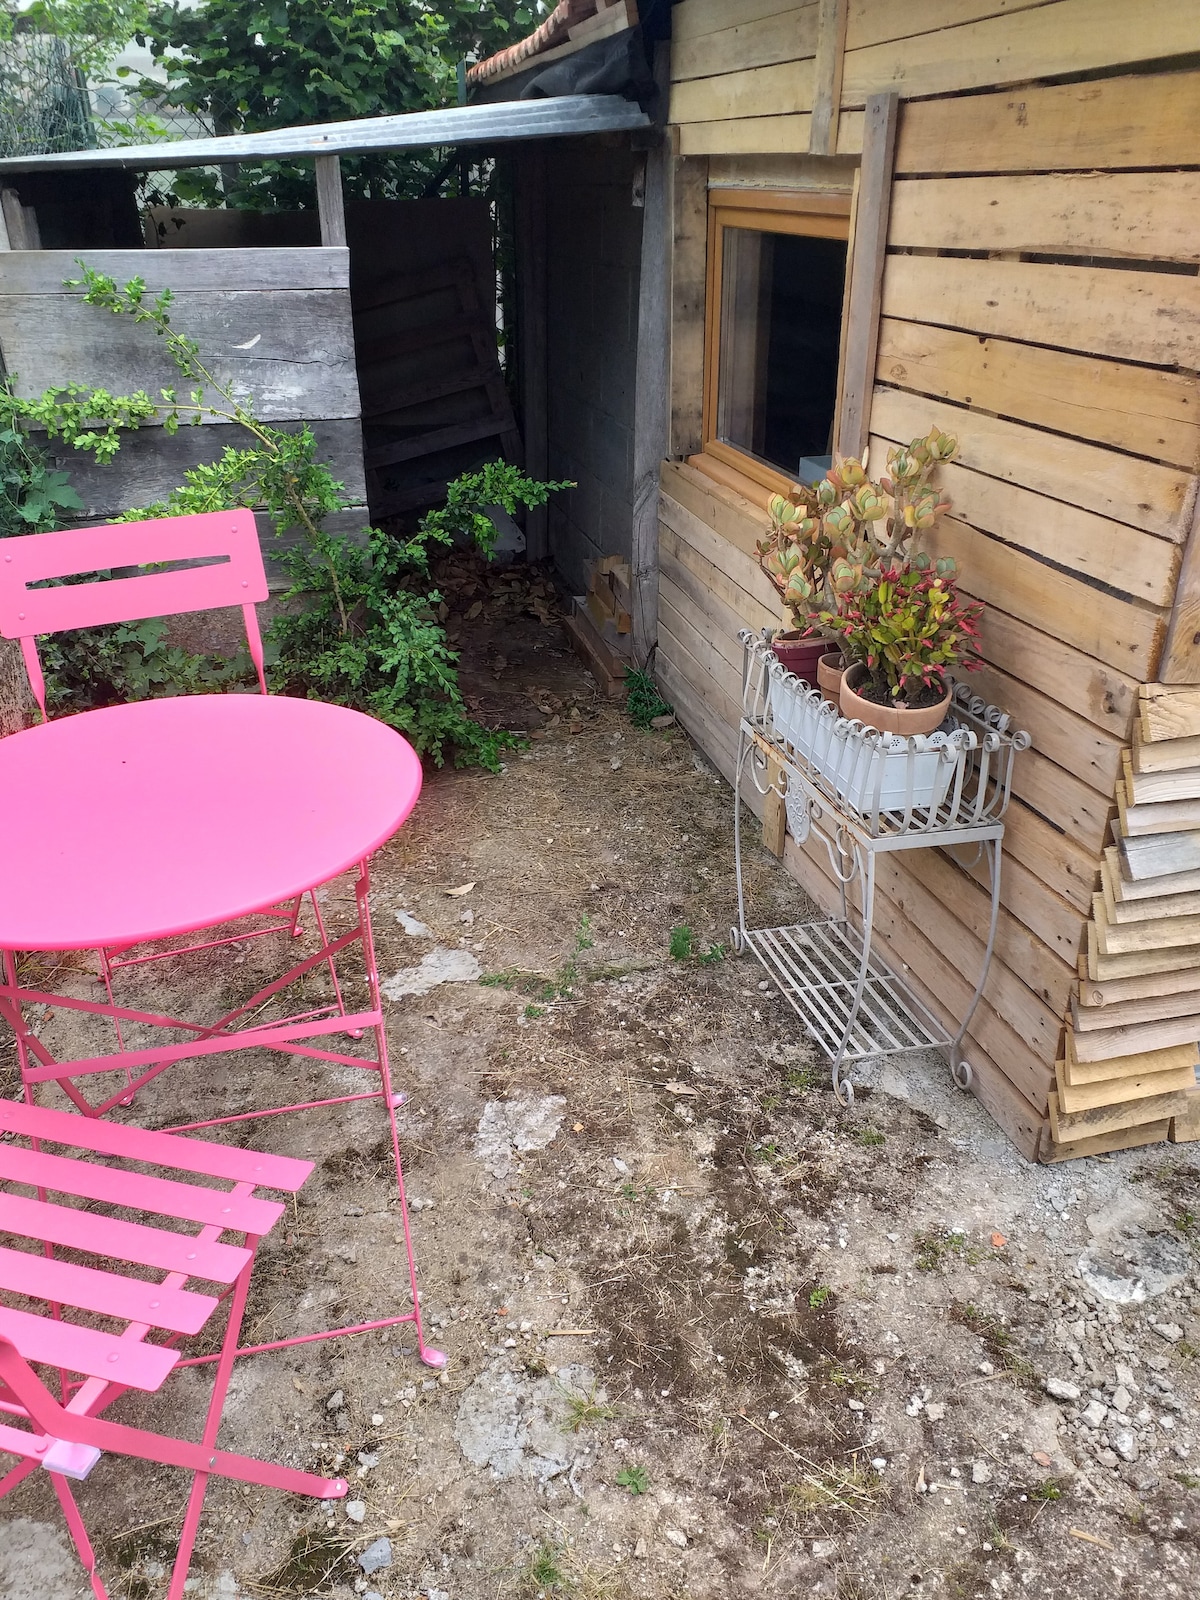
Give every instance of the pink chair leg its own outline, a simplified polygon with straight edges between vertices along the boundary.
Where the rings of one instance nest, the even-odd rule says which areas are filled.
[[[67,1482],[60,1474],[51,1472],[49,1476],[63,1512],[67,1525],[81,1562],[87,1575],[96,1600],[110,1600],[109,1593],[98,1574],[96,1556],[73,1494]]]
[[[382,1020],[374,1026],[381,1077],[381,1092],[389,1121],[413,1306],[413,1320],[419,1356],[423,1363],[435,1369],[445,1368],[447,1361],[446,1353],[426,1344],[423,1334],[415,1262],[400,1153],[396,1109],[400,1097],[394,1094],[391,1079],[385,1025]],[[369,884],[368,863],[363,861],[355,888],[362,938],[363,954],[372,1008],[382,1012],[380,985],[369,908]]]

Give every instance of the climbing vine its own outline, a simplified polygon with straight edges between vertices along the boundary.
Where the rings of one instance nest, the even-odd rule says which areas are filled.
[[[173,296],[168,288],[150,298],[140,277],[122,284],[79,263],[82,277],[68,281],[89,306],[130,319],[163,340],[183,383],[151,397],[145,390],[122,396],[74,382],[26,399],[0,389],[0,439],[11,433],[15,450],[27,451],[33,474],[14,490],[18,519],[25,504],[25,528],[0,524],[0,532],[30,531],[36,496],[60,496],[55,510],[79,507],[61,473],[37,481],[39,453],[28,441],[31,430],[110,463],[128,430],[156,422],[172,435],[182,426],[215,421],[237,424],[247,442],[183,473],[183,482],[163,500],[126,513],[125,521],[247,507],[269,516],[276,532],[299,535],[277,555],[291,582],[267,639],[272,688],[360,708],[396,728],[439,765],[447,756],[497,769],[502,750],[516,741],[509,732],[484,729],[470,717],[458,680],[456,656],[436,612],[442,598],[432,583],[430,551],[464,537],[489,553],[496,533],[486,507],[500,505],[508,512],[543,504],[558,484],[537,482],[507,463],[490,463],[450,485],[446,505],[425,515],[416,533],[400,538],[367,528],[365,546],[329,533],[323,525],[329,515],[350,508],[344,487],[319,458],[312,429],[281,430],[255,416],[252,400],[235,394],[202,359],[200,345],[172,325]],[[172,652],[159,622],[53,641],[48,657],[52,702],[86,704],[227,683],[246,668],[236,660],[205,669],[183,651]],[[56,525],[48,511],[36,527]]]

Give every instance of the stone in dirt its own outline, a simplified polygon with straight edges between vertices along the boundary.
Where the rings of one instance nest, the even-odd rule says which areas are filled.
[[[1138,1458],[1139,1451],[1136,1437],[1131,1429],[1122,1429],[1113,1434],[1112,1445],[1118,1456],[1126,1462],[1135,1462]]]
[[[417,938],[434,938],[433,931],[421,921],[403,909],[396,909],[395,918],[407,936]]]
[[[679,1548],[686,1548],[688,1542],[686,1536],[682,1531],[672,1528],[668,1528],[664,1530],[666,1539]]]
[[[367,1507],[364,1502],[358,1500],[346,1501],[344,1508],[347,1518],[357,1524],[361,1524],[365,1519]]]
[[[1164,1232],[1152,1233],[1137,1227],[1120,1234],[1116,1233],[1090,1247],[1078,1260],[1078,1270],[1081,1278],[1094,1294],[1117,1305],[1137,1304],[1161,1295],[1183,1283],[1191,1269],[1187,1242]]]
[[[1151,1323],[1155,1333],[1168,1342],[1177,1343],[1183,1338],[1183,1328],[1177,1324],[1171,1323]]]
[[[385,1536],[376,1540],[358,1556],[358,1565],[367,1576],[391,1566],[393,1558],[390,1540]]]
[[[993,1474],[991,1469],[985,1461],[977,1460],[972,1463],[972,1482],[978,1485],[989,1484],[992,1480]]]
[[[453,950],[439,946],[424,957],[419,967],[401,969],[383,983],[382,990],[386,998],[396,1000],[406,996],[419,996],[446,982],[469,982],[479,977],[481,970],[480,962],[474,954],[465,950]]]
[[[1081,1414],[1081,1420],[1085,1426],[1091,1429],[1098,1429],[1107,1415],[1107,1407],[1100,1401],[1092,1399]]]
[[[0,1540],[0,1595],[19,1597],[23,1600],[82,1600],[90,1588],[65,1533],[53,1525],[18,1517],[5,1523]]]
[[[494,1363],[464,1391],[455,1425],[455,1437],[464,1455],[476,1466],[490,1468],[496,1478],[530,1477],[544,1483],[569,1471],[580,1452],[579,1444],[559,1425],[564,1413],[563,1390],[588,1395],[596,1383],[595,1373],[581,1366],[560,1369],[557,1378],[528,1379]]]
[[[1055,1399],[1063,1401],[1073,1401],[1079,1399],[1081,1391],[1076,1385],[1062,1378],[1052,1377],[1046,1380],[1044,1386],[1046,1393]]]
[[[511,1169],[514,1151],[523,1153],[544,1148],[555,1138],[562,1124],[566,1102],[563,1096],[525,1096],[503,1101],[487,1101],[478,1125],[474,1153],[498,1179],[506,1177]]]

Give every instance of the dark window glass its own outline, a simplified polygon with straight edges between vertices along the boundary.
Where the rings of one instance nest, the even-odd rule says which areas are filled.
[[[809,481],[822,475],[831,463],[832,433],[836,400],[843,288],[848,251],[845,241],[726,227],[724,231],[716,429],[719,440],[750,454],[794,479]]]

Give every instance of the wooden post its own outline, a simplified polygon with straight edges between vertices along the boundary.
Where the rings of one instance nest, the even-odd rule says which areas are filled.
[[[671,208],[669,203],[672,145],[662,128],[652,147],[647,151],[639,284],[633,451],[632,568],[632,640],[635,665],[646,666],[657,643],[658,611],[658,514],[660,471],[669,446],[671,301]],[[669,44],[657,44],[654,67],[662,106],[666,104],[669,82]]]
[[[516,260],[518,311],[518,378],[526,472],[536,480],[548,477],[548,355],[547,321],[548,307],[547,250],[547,155],[545,143],[535,142],[518,149],[516,160]],[[542,506],[527,510],[525,528],[527,562],[544,561],[549,556],[548,507]]]
[[[315,159],[316,182],[321,245],[327,247],[336,246],[345,247],[347,243],[344,203],[339,157],[335,155],[319,155]]]
[[[842,455],[859,457],[867,445],[878,341],[881,292],[885,260],[899,97],[890,92],[868,96],[866,104],[862,157],[855,216],[845,347],[834,448]]]
[[[1191,486],[1192,508],[1191,524],[1178,576],[1174,599],[1157,679],[1164,684],[1200,684],[1200,479],[1194,479]]]
[[[814,78],[814,94],[810,130],[809,154],[830,157],[836,154],[846,32],[849,0],[819,0],[818,30]]]
[[[39,247],[35,220],[32,209],[22,205],[18,192],[11,187],[4,187],[0,192],[0,206],[7,243],[4,247],[13,250],[35,249]]]
[[[669,356],[670,360],[671,408],[669,455],[681,459],[702,449],[708,223],[707,208],[708,157],[682,158],[678,155],[679,129],[667,130],[672,141],[670,194],[673,234],[671,243]]]

